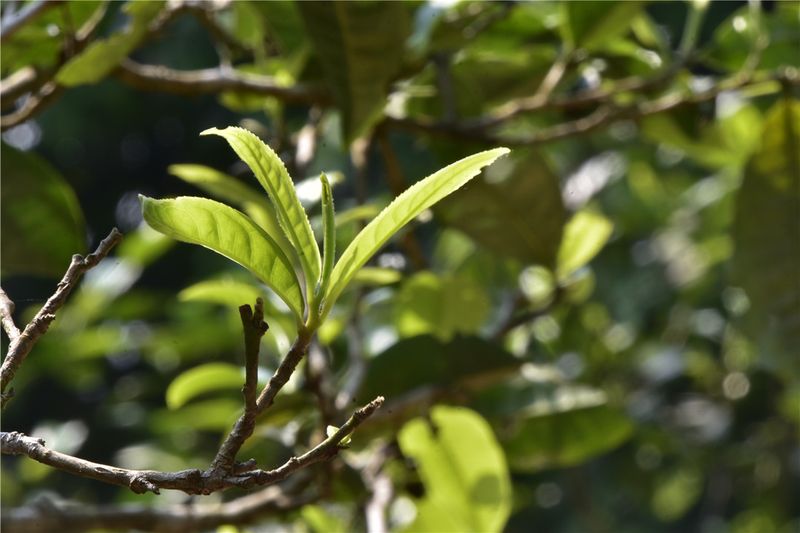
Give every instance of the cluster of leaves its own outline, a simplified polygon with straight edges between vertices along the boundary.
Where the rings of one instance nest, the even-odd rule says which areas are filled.
[[[241,264],[254,275],[195,247],[177,247],[143,223],[86,279],[14,382],[20,394],[7,412],[7,424],[33,418],[24,410],[45,386],[103,406],[85,419],[45,404],[34,432],[59,450],[91,452],[85,425],[109,435],[100,454],[114,454],[114,464],[143,468],[184,469],[202,462],[240,410],[243,372],[233,355],[242,349],[235,308],[260,296],[266,299],[270,331],[264,340],[265,370],[273,368],[299,332],[317,332],[335,393],[363,374],[355,401],[386,395],[390,411],[355,434],[329,500],[284,518],[315,532],[364,529],[360,506],[368,497],[355,465],[396,439],[402,458],[390,459],[384,469],[396,490],[387,516],[394,531],[528,530],[533,522],[546,531],[709,529],[735,532],[789,531],[798,524],[796,451],[799,394],[800,109],[791,86],[780,84],[780,71],[797,67],[797,5],[638,2],[462,3],[236,2],[208,12],[224,36],[219,53],[233,64],[228,74],[258,80],[269,78],[280,89],[326,89],[301,101],[321,109],[311,160],[300,163],[294,134],[306,125],[307,109],[246,88],[225,89],[218,102],[276,147],[277,156],[253,134],[241,129],[208,130],[225,137],[268,195],[239,178],[247,172],[231,163],[227,173],[197,164],[175,164],[168,171],[186,184],[160,179],[137,187],[153,197],[199,189],[215,199],[143,200],[145,220],[172,238],[201,244]],[[39,38],[53,25],[68,34],[58,10],[48,11],[3,43],[2,78],[31,64],[66,88],[87,85],[73,102],[58,102],[42,115],[42,152],[75,184],[83,182],[59,159],[63,123],[111,131],[90,113],[77,125],[71,106],[90,108],[113,83],[95,86],[135,50],[139,59],[189,68],[207,65],[203,55],[177,54],[170,36],[144,46],[167,6],[157,2],[67,3],[74,28],[93,16],[106,16],[105,37],[69,56],[65,43]],[[61,274],[70,254],[85,249],[84,217],[69,184],[40,156],[3,145],[3,274]],[[320,426],[322,415],[298,374],[261,419],[242,453],[268,465],[285,459]],[[606,129],[548,144],[534,142],[540,132],[581,119],[598,105],[615,109],[677,97],[688,101],[665,112],[621,119]],[[4,504],[22,502],[26,491],[46,484],[87,500],[98,499],[94,485],[57,476],[31,461],[10,464],[3,477]],[[219,123],[219,106],[204,101],[184,117],[187,132]],[[563,70],[537,112],[514,113],[537,89],[551,83],[555,64]],[[202,160],[219,168],[231,159],[206,157],[208,139],[168,160]],[[346,149],[365,136],[374,139],[364,165],[354,170]],[[512,138],[519,147],[474,178],[500,152],[469,155]],[[430,176],[383,209],[404,188],[403,177]],[[690,98],[710,86],[722,86],[716,98],[694,103]],[[78,193],[94,233],[105,231],[89,216],[91,192]],[[415,218],[432,221],[404,230],[395,242],[388,237]]]

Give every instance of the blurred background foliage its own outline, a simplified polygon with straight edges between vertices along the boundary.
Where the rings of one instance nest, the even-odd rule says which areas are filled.
[[[2,5],[2,285],[16,303],[18,323],[25,324],[51,292],[73,253],[84,253],[116,225],[127,235],[114,254],[90,271],[15,378],[16,397],[3,414],[3,428],[42,437],[57,450],[124,467],[169,470],[205,465],[241,410],[241,332],[236,306],[268,296],[270,330],[263,342],[264,381],[294,338],[294,323],[284,307],[245,271],[204,249],[173,243],[143,226],[137,196],[212,195],[263,221],[266,197],[225,145],[196,135],[207,127],[240,124],[256,132],[283,157],[316,228],[320,228],[318,173],[334,174],[339,250],[386,204],[409,185],[457,158],[487,147],[509,145],[513,151],[394,240],[360,275],[326,322],[312,351],[332,409],[318,410],[312,367],[298,373],[264,416],[242,454],[273,466],[318,437],[325,422],[341,422],[352,405],[383,393],[389,403],[360,430],[333,469],[320,468],[321,501],[260,523],[288,530],[319,532],[363,530],[372,487],[364,471],[371,457],[386,455],[381,471],[393,489],[385,512],[392,531],[786,532],[800,529],[800,357],[800,104],[797,100],[800,17],[798,2],[259,2],[251,1],[57,2],[14,27],[14,19],[39,2],[5,1]],[[15,507],[51,491],[86,504],[185,501],[184,494],[141,495],[61,473],[25,459],[3,457],[2,506]]]

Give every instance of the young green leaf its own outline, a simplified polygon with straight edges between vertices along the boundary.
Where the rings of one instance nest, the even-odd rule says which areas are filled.
[[[290,261],[271,237],[250,219],[240,212],[226,205],[208,199],[191,197],[179,197],[174,199],[158,200],[141,196],[144,220],[156,230],[178,240],[204,246],[244,266],[271,288],[286,302],[299,320],[303,318],[304,304],[300,286]]]
[[[294,185],[278,155],[254,134],[244,129],[236,127],[230,127],[223,129],[211,128],[204,131],[200,135],[217,135],[223,137],[238,155],[252,170],[259,182],[269,195],[274,204],[279,221],[288,239],[296,248],[305,277],[307,294],[310,298],[319,278],[321,267],[321,260],[318,246],[306,214],[297,196]]]
[[[209,194],[213,197],[240,208],[272,237],[290,259],[297,259],[295,249],[287,239],[279,224],[275,208],[263,194],[247,185],[240,180],[207,166],[195,164],[174,164],[168,167],[168,172],[186,182],[191,183]]]
[[[561,244],[557,254],[556,269],[556,274],[559,281],[563,281],[594,258],[607,242],[613,231],[613,225],[611,221],[599,214],[584,209],[575,214],[565,226]]]
[[[355,274],[383,245],[389,238],[419,214],[462,186],[479,173],[482,168],[492,163],[501,156],[509,152],[508,148],[496,148],[466,157],[442,169],[413,185],[399,196],[362,230],[345,250],[332,272],[330,285],[326,294],[321,315],[324,319],[337,298]]]
[[[322,172],[320,179],[322,186],[322,197],[323,233],[323,256],[322,271],[317,291],[317,295],[324,295],[329,283],[335,257],[335,248],[336,244],[335,235],[336,231],[334,217],[334,209],[332,192],[330,184],[326,175]]]

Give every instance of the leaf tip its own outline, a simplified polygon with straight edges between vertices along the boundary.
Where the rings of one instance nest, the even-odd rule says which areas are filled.
[[[221,135],[224,130],[215,127],[211,127],[204,130],[199,134],[200,136],[213,135]]]

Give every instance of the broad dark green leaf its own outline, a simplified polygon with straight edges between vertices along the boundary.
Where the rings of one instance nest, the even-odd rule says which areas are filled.
[[[60,174],[43,159],[32,153],[22,152],[2,144],[2,187],[0,191],[2,238],[2,274],[28,274],[59,277],[66,271],[72,255],[86,250],[86,232],[82,213],[74,192]]]
[[[524,263],[537,263],[552,267],[555,260],[566,216],[557,177],[550,170],[545,162],[537,154],[530,154],[521,158],[512,158],[492,167],[482,176],[474,180],[439,205],[436,210],[448,224],[460,230],[491,251],[518,259]]]
[[[402,337],[409,337],[429,333],[447,342],[456,334],[469,334],[477,332],[488,316],[491,308],[491,302],[484,288],[467,278],[450,276],[440,277],[430,272],[422,272],[406,280],[395,301],[395,324]]]
[[[520,366],[520,361],[497,345],[477,337],[457,336],[445,343],[432,336],[425,335],[401,340],[371,360],[359,397],[372,399],[380,393],[390,400],[419,387],[431,386],[472,385],[478,386],[514,372]]]
[[[217,135],[224,138],[238,155],[251,169],[262,186],[270,196],[279,222],[288,240],[294,247],[299,257],[305,279],[306,293],[312,295],[320,275],[321,260],[318,246],[305,211],[299,200],[292,180],[279,156],[253,133],[239,127],[230,127],[223,129],[211,128],[204,131],[200,135]]]
[[[642,8],[643,3],[636,1],[596,1],[564,2],[561,5],[564,12],[562,22],[561,33],[565,43],[574,48],[598,49],[608,44],[618,37],[622,36],[629,30],[634,19]]]
[[[171,382],[166,391],[166,403],[169,409],[178,409],[196,397],[212,392],[223,390],[239,390],[244,382],[244,373],[242,367],[227,363],[208,363],[190,369],[180,374]]]
[[[413,185],[399,196],[361,231],[345,250],[334,268],[331,278],[331,284],[325,299],[322,318],[328,313],[333,304],[358,270],[399,230],[423,211],[463,186],[480,172],[482,168],[493,163],[496,159],[509,152],[508,148],[497,148],[469,156],[442,169]]]
[[[334,1],[330,2],[301,2],[297,4],[305,22],[316,52],[343,116],[344,135],[348,142],[360,136],[379,117],[386,100],[390,82],[400,67],[405,40],[410,30],[408,18],[408,6],[401,2],[356,2]]]
[[[398,442],[404,455],[414,460],[425,488],[425,497],[417,502],[417,515],[409,530],[423,532],[464,531],[501,532],[510,513],[512,496],[510,479],[504,455],[488,423],[478,414],[468,409],[456,407],[439,406],[432,409],[429,419],[417,418],[407,423],[398,434]]]
[[[161,201],[141,196],[144,218],[153,229],[178,240],[204,246],[242,265],[275,291],[287,304],[299,319],[303,318],[304,302],[300,286],[290,261],[271,237],[250,219],[240,212],[226,205],[205,198],[183,197]]]
[[[758,345],[761,362],[787,371],[796,376],[800,371],[800,361],[797,357],[797,347],[800,343],[800,230],[800,102],[786,98],[773,106],[766,119],[763,131],[761,148],[754,154],[746,169],[743,183],[737,197],[733,234],[735,249],[733,260],[733,282],[745,290],[750,301],[750,309],[742,324],[748,335]]]
[[[613,449],[630,437],[633,427],[631,420],[620,411],[609,406],[603,392],[592,388],[570,384],[563,381],[557,370],[545,366],[538,369],[537,381],[518,380],[485,390],[472,405],[485,416],[497,423],[499,438],[505,450],[512,469],[519,471],[535,471],[546,468],[575,465]]]
[[[94,41],[87,48],[64,64],[56,75],[56,79],[61,85],[69,87],[98,82],[113,70],[141,41],[147,33],[148,25],[159,13],[164,5],[162,1],[148,1],[140,0],[124,4],[123,9],[131,19],[128,24],[122,31],[113,34],[108,38]]]

